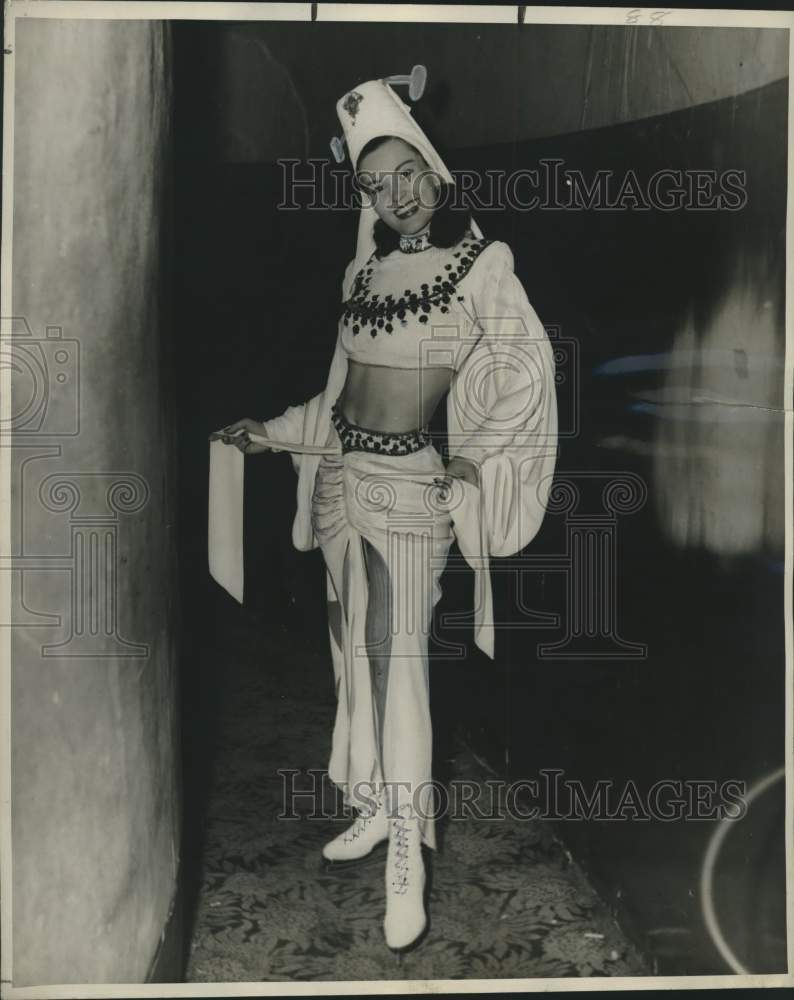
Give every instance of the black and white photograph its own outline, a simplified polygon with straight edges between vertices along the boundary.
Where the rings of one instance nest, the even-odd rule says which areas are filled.
[[[0,415],[2,711],[0,866],[2,998],[457,993],[794,986],[792,743],[792,250],[790,63],[793,14],[782,11],[463,5],[6,0],[4,7]]]

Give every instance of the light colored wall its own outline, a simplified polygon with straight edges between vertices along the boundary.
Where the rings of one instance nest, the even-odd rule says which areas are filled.
[[[43,427],[19,426],[13,449],[14,550],[29,568],[37,556],[43,569],[14,574],[16,627],[12,634],[13,984],[142,981],[150,966],[173,899],[178,861],[180,811],[178,778],[176,597],[174,508],[175,445],[167,362],[169,330],[162,321],[161,227],[170,125],[170,29],[163,22],[48,20],[17,21],[13,249],[13,303],[15,316],[26,319],[33,340],[44,338],[47,327],[61,327],[68,362],[49,352],[50,416]],[[93,537],[100,564],[95,574],[79,570],[76,547]],[[89,616],[82,637],[72,608],[72,588],[82,586],[75,603],[88,616],[92,599],[98,603],[94,634]],[[12,407],[24,403],[32,374],[19,372],[12,386]],[[58,438],[71,420],[78,393],[79,434]],[[114,634],[106,611],[114,600],[118,624]]]

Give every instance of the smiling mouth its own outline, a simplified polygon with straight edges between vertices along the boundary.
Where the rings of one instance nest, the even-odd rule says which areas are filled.
[[[408,218],[417,212],[419,207],[418,203],[412,201],[409,205],[403,206],[394,213],[397,218],[402,219]]]

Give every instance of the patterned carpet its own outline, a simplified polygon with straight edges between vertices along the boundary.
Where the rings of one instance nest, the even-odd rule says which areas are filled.
[[[316,644],[269,630],[244,610],[235,610],[233,627],[224,633],[224,648],[234,651],[234,663],[218,663],[230,680],[221,708],[221,737],[212,785],[202,885],[186,978],[188,982],[315,981],[649,975],[640,955],[624,938],[607,909],[546,824],[516,820],[453,819],[438,826],[439,848],[432,861],[429,930],[421,944],[398,963],[383,941],[384,855],[342,874],[329,874],[321,867],[320,846],[351,822],[347,819],[309,819],[309,801],[295,801],[300,819],[280,820],[283,781],[277,769],[326,767],[334,708],[330,662]],[[473,755],[462,747],[451,765],[454,777],[488,778]],[[327,785],[329,805],[335,801],[331,785]]]

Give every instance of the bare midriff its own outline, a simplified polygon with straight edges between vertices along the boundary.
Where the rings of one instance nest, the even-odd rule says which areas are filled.
[[[428,424],[441,400],[449,388],[454,371],[444,367],[428,367],[409,369],[366,364],[350,360],[345,384],[338,403],[344,416],[350,423],[370,430],[397,433],[421,428]]]

